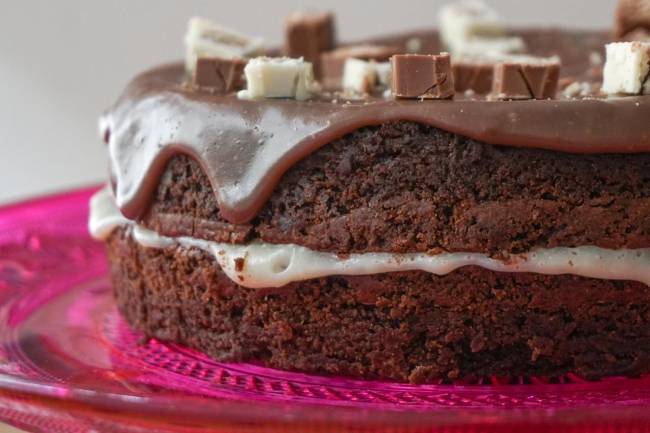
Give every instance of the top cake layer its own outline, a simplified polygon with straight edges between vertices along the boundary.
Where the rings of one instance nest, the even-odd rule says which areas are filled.
[[[419,122],[485,143],[575,153],[629,153],[650,152],[650,98],[646,96],[605,98],[597,95],[576,98],[560,96],[554,100],[490,101],[480,96],[457,95],[454,101],[389,100],[376,96],[347,100],[340,94],[323,92],[312,100],[302,101],[276,99],[242,100],[233,94],[219,95],[198,91],[187,86],[185,73],[181,65],[169,65],[146,73],[135,79],[115,106],[102,120],[103,133],[108,142],[117,203],[126,217],[136,219],[143,216],[162,172],[170,158],[177,154],[188,154],[197,160],[204,169],[217,196],[222,216],[231,223],[243,223],[251,220],[263,206],[284,173],[299,161],[322,146],[362,127],[400,120]],[[550,30],[518,32],[525,40],[532,55],[559,55],[563,62],[561,82],[599,82],[602,65],[598,64],[608,37],[605,33],[569,32]],[[415,38],[420,41],[422,52],[436,52],[441,48],[436,32],[426,32],[375,41],[383,44],[403,47]]]

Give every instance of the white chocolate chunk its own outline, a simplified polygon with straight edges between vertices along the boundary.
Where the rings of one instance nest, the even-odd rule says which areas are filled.
[[[191,72],[195,71],[197,59],[201,57],[219,57],[227,59],[238,58],[244,58],[262,54],[264,47],[263,39],[246,36],[235,31],[218,25],[208,20],[194,17],[189,22],[188,31],[185,38],[186,52],[186,67],[187,71]]]
[[[441,39],[448,44],[452,44],[457,40],[465,39],[477,36],[482,37],[497,37],[505,35],[505,29],[498,13],[484,2],[480,0],[461,0],[447,5],[441,8],[439,19],[440,23]]]
[[[317,88],[317,83],[314,82],[312,64],[301,59],[258,57],[250,60],[244,70],[247,81],[247,89],[239,92],[238,96],[242,99],[277,98],[290,98],[298,100],[307,100]]]
[[[344,90],[360,93],[369,93],[377,85],[377,74],[374,62],[352,58],[348,58],[344,64],[343,81],[343,86]]]
[[[477,37],[482,38],[496,38],[504,36],[506,32],[498,13],[483,2],[479,0],[464,0],[444,6],[441,10],[439,17],[439,22],[440,34],[442,41],[450,50],[453,54],[457,54],[457,50],[469,40]]]
[[[619,94],[633,95],[650,94],[650,43],[646,42],[619,42],[606,45],[606,61],[604,69],[603,92],[610,95]]]
[[[443,42],[454,56],[472,56],[490,54],[504,54],[523,53],[526,49],[525,41],[520,37],[508,36],[505,28],[498,13],[483,2],[478,0],[464,0],[442,7],[439,19],[440,35]]]
[[[361,94],[368,93],[378,88],[385,88],[390,85],[392,70],[392,66],[390,62],[381,62],[369,61],[353,58],[348,58],[344,64],[343,81],[343,89],[347,91]]]

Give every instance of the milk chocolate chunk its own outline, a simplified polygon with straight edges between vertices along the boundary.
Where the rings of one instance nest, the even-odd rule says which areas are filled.
[[[454,79],[451,66],[450,54],[444,53],[439,55],[402,54],[393,56],[391,60],[393,68],[392,87],[393,94],[396,98],[411,99],[448,99],[454,97]]]
[[[355,59],[362,60],[367,62],[372,61],[379,63],[388,62],[390,57],[403,51],[399,47],[376,45],[357,45],[353,46],[342,47],[332,51],[322,54],[320,63],[321,67],[321,78],[326,87],[333,88],[341,88],[345,64],[348,59]]]
[[[314,65],[316,76],[320,77],[320,57],[321,53],[333,50],[336,44],[336,38],[335,19],[333,14],[329,12],[310,13],[302,12],[297,12],[290,15],[287,19],[286,27],[285,52],[288,57],[297,58],[302,57]]]
[[[494,99],[507,100],[552,99],[556,97],[560,72],[560,64],[558,59],[547,59],[531,58],[523,60],[504,61],[496,64],[494,68],[494,77],[491,97]]]
[[[486,94],[490,93],[492,89],[492,85],[494,68],[494,64],[486,61],[480,61],[460,60],[453,63],[452,67],[455,87],[456,91],[460,93],[464,92],[471,91],[477,94]]]
[[[617,39],[626,40],[633,40],[630,36],[631,33],[643,30],[650,31],[650,0],[620,0],[617,7],[615,28],[614,32]]]
[[[220,94],[224,94],[240,90],[244,87],[244,69],[247,62],[243,59],[226,59],[215,57],[210,57],[206,58],[198,58],[196,68],[193,78],[193,84],[197,87],[201,89]]]

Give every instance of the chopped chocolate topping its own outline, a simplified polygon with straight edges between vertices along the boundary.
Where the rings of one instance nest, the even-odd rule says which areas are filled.
[[[248,88],[238,93],[239,99],[288,98],[299,100],[305,100],[311,98],[312,91],[319,90],[313,80],[313,65],[301,59],[258,57],[249,61],[244,69]]]
[[[403,51],[402,49],[393,46],[371,45],[357,45],[353,46],[343,47],[330,52],[324,53],[321,57],[321,69],[323,81],[326,87],[335,88],[340,88],[342,84],[342,79],[344,71],[344,65],[348,59],[357,59],[367,61],[384,62],[388,62],[390,57]]]
[[[193,75],[199,58],[212,57],[227,59],[238,58],[245,58],[257,56],[264,52],[264,40],[241,34],[235,31],[219,25],[203,18],[193,18],[189,21],[188,30],[185,39],[186,50],[185,65],[187,71]]]
[[[411,99],[448,99],[454,97],[454,79],[451,68],[450,56],[444,53],[439,55],[420,55],[414,54],[396,55],[392,57],[393,74],[392,83],[393,94],[398,98]]]
[[[478,38],[484,40],[488,40],[501,37],[506,35],[505,28],[498,13],[482,1],[459,1],[443,6],[440,11],[439,20],[440,35],[443,42],[453,55],[459,55],[464,53],[464,48]]]
[[[193,79],[193,84],[199,88],[209,90],[215,93],[223,94],[241,90],[244,86],[243,74],[247,62],[242,59],[227,59],[212,57],[208,58],[198,58],[196,68]]]
[[[376,85],[378,75],[375,68],[375,63],[357,59],[351,58],[346,61],[344,68],[343,85],[343,90],[359,93],[370,93]]]
[[[606,47],[607,58],[604,69],[604,74],[602,90],[607,94],[638,95],[650,94],[650,85],[647,84],[650,77],[650,43],[634,41],[636,42],[621,42],[608,44]]]
[[[650,32],[650,0],[620,0],[617,7],[614,35],[617,39],[626,40],[640,40],[638,39],[631,39],[630,36],[634,31],[637,36],[639,31]]]
[[[286,55],[293,58],[297,58],[302,57],[314,65],[316,77],[320,77],[321,70],[320,65],[320,57],[321,53],[333,50],[336,44],[336,38],[335,19],[333,14],[329,12],[313,13],[306,13],[298,12],[289,16],[287,20],[285,48]]]
[[[532,58],[529,60],[506,62],[499,63],[495,65],[492,93],[491,98],[505,100],[548,99],[555,98],[558,86],[560,70],[559,60],[537,59]]]
[[[457,92],[465,92],[470,90],[478,94],[487,94],[491,92],[492,86],[494,67],[493,63],[478,61],[461,60],[453,63],[452,67],[454,79],[455,88]]]
[[[608,153],[650,153],[650,136],[647,129],[650,107],[645,96],[633,96],[625,98],[592,98],[522,101],[518,104],[489,102],[479,98],[458,98],[453,102],[430,104],[401,99],[388,101],[383,98],[370,97],[359,103],[339,104],[317,93],[309,103],[272,99],[250,101],[228,96],[199,94],[182,86],[186,72],[180,63],[151,70],[135,79],[117,103],[104,117],[102,123],[111,127],[110,148],[116,200],[123,214],[132,220],[144,216],[152,194],[168,161],[180,153],[193,154],[204,167],[214,189],[214,196],[226,221],[233,223],[249,222],[257,215],[284,174],[298,161],[336,139],[366,126],[398,120],[411,120],[489,144],[550,150],[555,152],[589,154]],[[589,71],[589,53],[601,51],[610,36],[600,32],[536,31],[520,31],[534,55],[547,57],[555,52],[561,56],[563,78],[596,83]],[[434,32],[415,33],[423,41],[422,51],[432,53],[439,52],[438,34]],[[370,42],[388,46],[404,44],[414,33],[398,38],[393,37]],[[178,122],[159,122],[162,114],[174,117]],[[237,165],[230,156],[235,149],[237,153]]]

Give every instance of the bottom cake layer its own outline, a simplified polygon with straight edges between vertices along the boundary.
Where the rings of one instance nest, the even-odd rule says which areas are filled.
[[[116,229],[107,242],[111,273],[118,306],[132,327],[150,336],[183,344],[223,361],[260,361],[269,366],[284,369],[421,383],[488,376],[558,376],[571,371],[588,379],[611,375],[637,375],[650,371],[650,287],[642,283],[591,279],[569,275],[555,276],[501,273],[468,266],[443,277],[423,272],[407,272],[358,277],[330,277],[306,281],[271,290],[248,289],[235,284],[221,270],[212,256],[198,249],[175,246],[163,249],[146,248],[132,240],[129,228]]]

